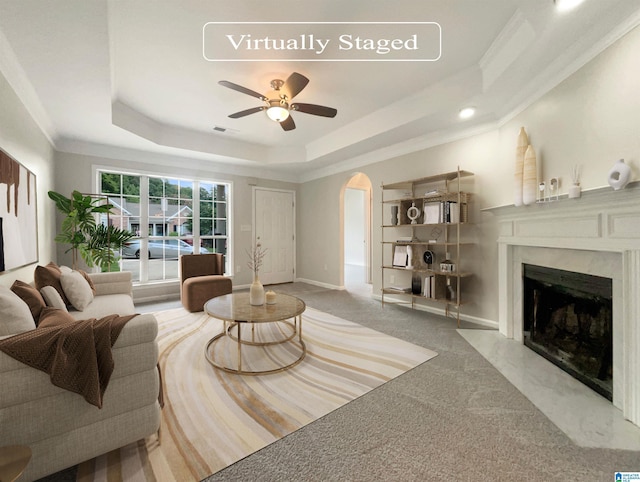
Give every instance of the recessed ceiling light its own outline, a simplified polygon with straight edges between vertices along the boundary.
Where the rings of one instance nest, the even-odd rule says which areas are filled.
[[[584,1],[585,0],[554,0],[556,7],[559,11],[568,11],[576,7]]]
[[[467,119],[471,117],[475,114],[475,107],[469,107],[462,109],[459,113],[459,117],[462,119]]]

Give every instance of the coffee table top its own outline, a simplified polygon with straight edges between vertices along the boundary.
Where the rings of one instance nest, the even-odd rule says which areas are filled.
[[[32,453],[30,448],[28,446],[14,445],[0,447],[0,480],[12,481],[17,479],[23,472],[31,458]]]
[[[301,299],[287,294],[277,293],[275,304],[265,304],[257,306],[249,305],[249,292],[242,292],[229,294],[213,298],[205,303],[204,310],[208,315],[226,321],[247,322],[254,323],[271,322],[278,321],[297,316],[304,312],[306,305]]]

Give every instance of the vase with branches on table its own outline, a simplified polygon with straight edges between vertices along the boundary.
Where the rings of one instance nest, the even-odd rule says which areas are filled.
[[[249,297],[251,305],[263,305],[265,301],[265,293],[264,288],[259,278],[259,270],[262,265],[267,250],[263,248],[258,236],[255,247],[253,247],[251,251],[247,250],[249,258],[247,265],[252,272],[253,270],[253,281],[250,287]]]

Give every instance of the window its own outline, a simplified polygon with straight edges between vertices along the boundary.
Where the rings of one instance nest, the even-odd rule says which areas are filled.
[[[134,281],[141,283],[179,279],[178,259],[181,254],[214,252],[225,254],[227,274],[232,271],[228,268],[233,265],[230,260],[228,223],[230,184],[207,180],[194,180],[148,175],[142,175],[100,170],[98,176],[100,194],[107,196],[114,207],[110,220],[111,224],[134,232],[137,237],[128,242],[121,252],[121,270],[132,272]]]

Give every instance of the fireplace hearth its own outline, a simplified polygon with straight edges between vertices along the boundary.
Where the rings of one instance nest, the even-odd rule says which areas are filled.
[[[524,344],[609,400],[613,401],[612,279],[608,278],[528,264],[523,264],[523,332]]]

